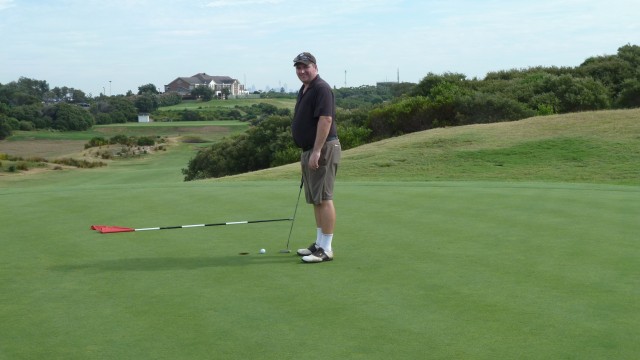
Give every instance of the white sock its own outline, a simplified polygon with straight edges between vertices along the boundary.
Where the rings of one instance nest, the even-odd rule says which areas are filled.
[[[321,228],[317,228],[317,230],[316,245],[320,246],[322,239],[322,230]]]
[[[332,250],[332,242],[333,234],[322,234],[322,238],[320,246],[321,247],[326,251],[331,252]]]

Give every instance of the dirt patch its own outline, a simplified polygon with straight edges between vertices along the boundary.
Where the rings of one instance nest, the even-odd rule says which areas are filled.
[[[46,158],[66,156],[83,152],[86,141],[82,140],[27,140],[25,141],[0,141],[0,153],[3,153],[24,158],[33,157],[42,157]]]

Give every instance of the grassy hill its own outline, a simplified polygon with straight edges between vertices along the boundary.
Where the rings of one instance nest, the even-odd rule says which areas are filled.
[[[466,181],[477,180],[500,181],[535,181],[625,184],[640,184],[640,109],[630,110],[588,112],[532,118],[521,121],[436,129],[393,138],[370,144],[344,152],[339,176],[340,180],[393,181],[434,181],[445,180]],[[298,165],[293,165],[235,176],[236,179],[290,179],[298,170]]]

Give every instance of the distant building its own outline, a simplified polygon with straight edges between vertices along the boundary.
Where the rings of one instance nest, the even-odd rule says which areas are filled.
[[[245,95],[246,93],[244,85],[240,84],[237,79],[234,79],[228,76],[211,76],[204,73],[199,73],[189,77],[179,77],[163,87],[166,93],[171,92],[177,93],[183,96],[190,94],[192,90],[199,86],[207,86],[211,88],[218,97],[222,95],[224,89],[228,89],[231,96]]]
[[[149,115],[149,113],[139,113],[138,116],[138,122],[141,123],[147,123],[151,122]]]

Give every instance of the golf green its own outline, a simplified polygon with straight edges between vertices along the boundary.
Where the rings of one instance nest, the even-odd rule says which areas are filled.
[[[283,255],[291,222],[283,222],[110,234],[100,234],[89,229],[94,224],[133,227],[151,227],[279,218],[292,216],[298,193],[298,181],[210,181],[182,183],[178,175],[166,177],[143,171],[113,173],[102,169],[29,178],[0,188],[0,358],[13,359],[338,359],[633,359],[640,351],[640,264],[639,224],[640,187],[559,183],[339,181],[336,188],[337,227],[334,241],[335,261],[324,264],[302,264],[294,252]],[[301,200],[291,240],[291,248],[306,247],[316,234],[310,207]]]

